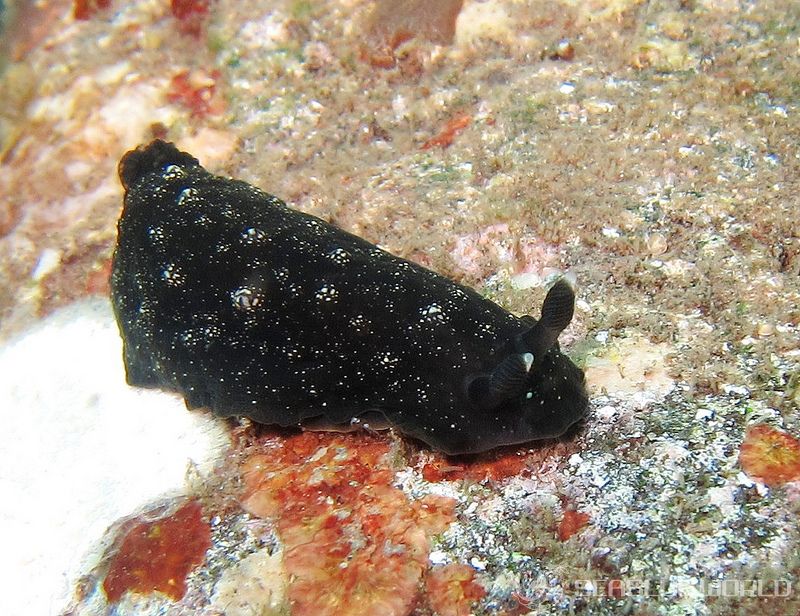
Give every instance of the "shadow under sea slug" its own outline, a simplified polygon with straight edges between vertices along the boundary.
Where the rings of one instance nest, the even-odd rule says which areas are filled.
[[[246,416],[260,423],[318,429],[342,429],[352,425],[389,426],[448,454],[476,453],[500,446],[559,436],[584,417],[588,404],[583,372],[560,351],[557,338],[573,317],[575,293],[565,278],[556,282],[545,298],[540,319],[515,316],[471,290],[310,215],[289,208],[280,200],[244,182],[211,175],[195,158],[158,139],[125,154],[118,169],[126,193],[111,270],[112,301],[124,344],[124,360],[129,384],[180,392],[189,408],[205,406],[222,416]]]

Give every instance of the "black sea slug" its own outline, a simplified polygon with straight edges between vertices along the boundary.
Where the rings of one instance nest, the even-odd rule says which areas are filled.
[[[389,426],[448,454],[476,453],[504,445],[560,436],[585,416],[588,404],[583,372],[558,349],[557,337],[574,316],[574,291],[563,278],[549,290],[539,319],[515,316],[471,290],[310,215],[290,209],[281,200],[243,182],[212,175],[195,158],[158,139],[125,155],[118,168],[125,195],[113,260],[111,288],[114,309],[124,343],[124,360],[129,384],[179,391],[189,408],[208,407],[220,416],[247,416],[260,423],[323,429],[340,429],[352,425]]]

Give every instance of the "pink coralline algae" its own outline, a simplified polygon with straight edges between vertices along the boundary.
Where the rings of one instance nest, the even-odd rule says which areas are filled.
[[[542,281],[547,275],[556,271],[557,259],[556,251],[538,238],[528,235],[517,237],[507,223],[497,223],[473,233],[457,237],[449,254],[460,271],[473,278],[483,279],[501,265],[509,270],[511,274],[533,274]]]
[[[363,46],[361,50],[362,58],[377,68],[393,68],[398,62],[398,57],[395,51],[404,43],[415,38],[438,44],[450,44],[454,37],[456,20],[463,5],[463,0],[440,0],[436,2],[430,2],[426,0],[407,0],[403,2],[397,2],[390,0],[380,0],[374,7],[367,29],[369,43]]]
[[[334,436],[328,434],[304,433],[284,440],[269,440],[257,446],[241,467],[244,489],[242,504],[252,515],[274,519],[278,533],[284,545],[284,565],[289,581],[288,598],[293,616],[343,616],[367,614],[394,616],[409,614],[417,602],[421,584],[427,571],[431,537],[444,531],[454,519],[455,500],[431,494],[413,502],[393,484],[394,474],[390,466],[388,440],[363,434]],[[472,597],[477,594],[468,588],[463,593]]]
[[[470,566],[459,562],[432,569],[426,580],[426,585],[431,606],[439,616],[468,616],[473,613],[472,608],[475,602],[487,595],[485,589],[475,581],[475,570]]]

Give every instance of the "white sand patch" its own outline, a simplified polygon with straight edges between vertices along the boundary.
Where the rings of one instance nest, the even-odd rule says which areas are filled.
[[[3,426],[0,454],[0,488],[3,496],[0,511],[0,541],[4,548],[1,557],[5,587],[0,612],[7,614],[54,614],[65,607],[85,554],[111,523],[163,494],[183,492],[188,465],[195,462],[201,471],[208,470],[229,444],[225,424],[204,412],[188,412],[178,396],[132,388],[125,384],[119,334],[107,301],[90,300],[63,309],[0,348],[0,410]]]

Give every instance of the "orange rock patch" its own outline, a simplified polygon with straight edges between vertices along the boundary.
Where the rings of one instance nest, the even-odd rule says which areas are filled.
[[[779,486],[788,482],[800,479],[800,440],[784,432],[765,425],[758,425],[748,429],[740,449],[739,463],[744,471],[750,476],[760,478],[766,484],[771,487]]]
[[[590,521],[590,516],[584,513],[572,509],[564,510],[563,517],[558,527],[558,536],[560,541],[565,541],[582,529]]]

